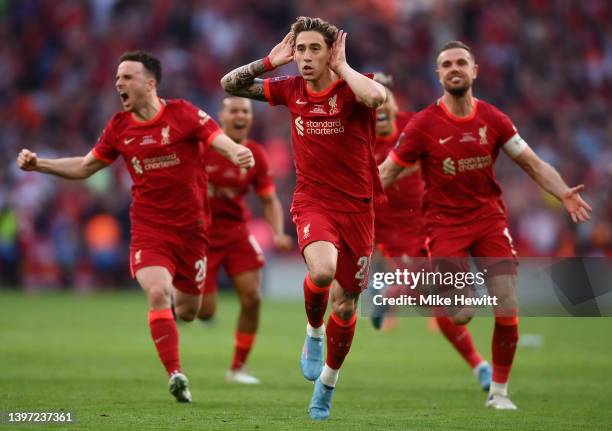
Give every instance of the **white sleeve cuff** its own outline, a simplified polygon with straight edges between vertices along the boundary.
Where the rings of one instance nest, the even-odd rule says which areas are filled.
[[[529,145],[522,139],[518,133],[514,135],[504,144],[502,146],[503,151],[510,157],[514,159],[520,155]]]

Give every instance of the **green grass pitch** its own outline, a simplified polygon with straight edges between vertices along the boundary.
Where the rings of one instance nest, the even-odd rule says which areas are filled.
[[[427,332],[425,318],[403,318],[395,332],[375,333],[367,319],[360,318],[353,348],[340,375],[330,420],[324,423],[309,421],[306,410],[313,386],[301,377],[298,362],[306,322],[301,302],[264,301],[261,330],[248,366],[263,382],[258,388],[226,384],[223,377],[230,360],[237,309],[235,298],[225,295],[220,301],[216,323],[209,327],[196,322],[180,325],[182,364],[191,384],[194,404],[178,405],[167,391],[167,380],[148,333],[144,295],[139,292],[110,293],[81,296],[64,294],[24,295],[0,291],[0,411],[73,411],[76,423],[69,425],[0,425],[0,429],[135,430],[369,430],[588,430],[612,429],[612,318],[521,318],[520,333],[542,335],[544,345],[519,347],[509,392],[519,411],[501,412],[484,409],[485,394],[479,389],[472,374],[439,333]],[[489,359],[492,318],[479,318],[470,324],[477,346]]]

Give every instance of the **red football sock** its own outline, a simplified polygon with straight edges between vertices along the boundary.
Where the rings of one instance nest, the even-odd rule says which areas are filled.
[[[326,341],[327,351],[326,364],[333,369],[339,369],[344,361],[350,349],[351,344],[355,331],[357,316],[357,312],[348,320],[342,320],[332,312],[328,319],[326,330]]]
[[[323,325],[323,319],[327,308],[330,285],[322,288],[315,285],[308,272],[304,281],[303,285],[305,305],[306,314],[310,325],[315,328],[317,328]]]
[[[236,331],[235,336],[235,348],[231,366],[231,370],[236,370],[241,369],[244,365],[255,341],[256,333],[245,333]]]
[[[477,350],[473,342],[471,334],[466,325],[458,325],[453,322],[452,319],[446,316],[436,316],[436,322],[441,331],[449,342],[451,343],[472,369],[484,360]]]
[[[493,374],[492,381],[498,383],[507,383],[511,369],[516,349],[518,338],[518,317],[496,317],[496,320],[493,334],[492,349]]]
[[[169,375],[176,371],[181,371],[179,356],[179,336],[176,324],[171,310],[171,308],[157,310],[150,310],[148,316],[150,331],[161,361],[165,367]]]

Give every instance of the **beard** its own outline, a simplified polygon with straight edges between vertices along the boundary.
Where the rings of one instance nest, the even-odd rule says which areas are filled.
[[[470,89],[470,85],[468,84],[463,85],[458,87],[455,87],[445,86],[445,90],[450,94],[456,97],[460,97],[465,95],[468,91]]]

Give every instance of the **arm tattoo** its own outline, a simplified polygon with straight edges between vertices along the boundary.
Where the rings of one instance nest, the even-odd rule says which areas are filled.
[[[236,96],[245,97],[261,101],[265,101],[264,88],[263,80],[255,78],[265,72],[265,67],[262,58],[249,64],[235,69],[224,76],[220,82],[225,91]]]

